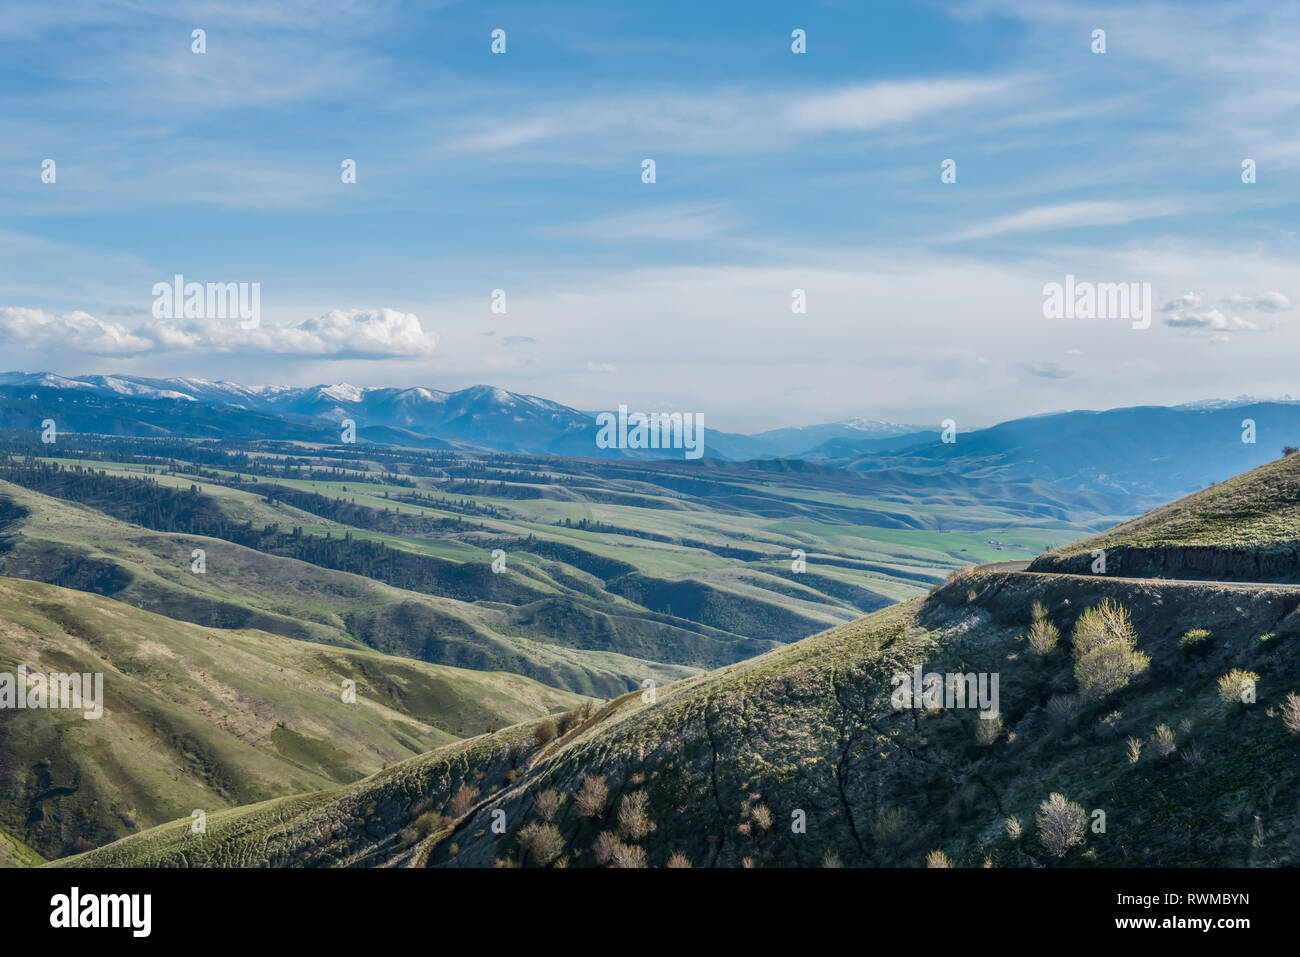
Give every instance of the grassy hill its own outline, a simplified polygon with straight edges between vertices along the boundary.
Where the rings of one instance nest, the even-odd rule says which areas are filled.
[[[94,846],[200,809],[208,811],[352,781],[412,755],[501,725],[572,708],[587,699],[512,674],[470,671],[351,649],[293,640],[256,630],[205,628],[139,610],[104,597],[33,582],[0,578],[0,672],[15,674],[19,663],[36,672],[103,673],[104,717],[86,721],[79,710],[11,710],[0,724],[0,830],[49,858]],[[355,682],[356,703],[343,703],[344,680]]]
[[[1090,573],[1094,560],[1093,551],[1101,549],[1106,551],[1106,574],[1130,577],[1154,577],[1235,581],[1300,582],[1300,455],[1290,455],[1193,494],[1102,533],[1045,553],[1031,564],[1031,570]]]
[[[1300,858],[1294,796],[1300,783],[1300,740],[1281,720],[1288,692],[1300,691],[1300,589],[1177,583],[1156,585],[1090,577],[977,572],[957,576],[934,593],[731,667],[661,689],[653,702],[636,692],[612,702],[558,740],[539,745],[532,725],[432,752],[345,788],[227,812],[207,835],[219,851],[196,853],[181,824],[171,824],[74,859],[83,865],[268,864],[483,866],[506,864],[756,866],[923,866],[936,850],[958,866],[1104,865],[1294,865]],[[1080,613],[1106,599],[1126,606],[1150,666],[1127,687],[1094,701],[1079,700],[1067,636]],[[989,738],[971,709],[893,710],[892,677],[918,665],[928,671],[1000,675],[1000,719]],[[1079,804],[1091,825],[1104,812],[1105,833],[1091,831],[1059,858],[1041,840],[1035,817],[1053,792]],[[1024,640],[1036,600],[1067,638],[1043,657]],[[1227,705],[1218,694],[1218,679],[1235,667],[1258,674],[1256,702]],[[1212,638],[1191,658],[1179,638],[1196,627],[1209,630]],[[491,830],[495,811],[504,812],[505,834]],[[1134,762],[1129,738],[1141,745]]]

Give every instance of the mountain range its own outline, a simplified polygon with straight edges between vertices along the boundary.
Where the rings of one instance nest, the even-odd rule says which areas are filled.
[[[1070,490],[1130,493],[1168,497],[1194,491],[1275,458],[1281,446],[1300,440],[1300,403],[1242,398],[1169,407],[1151,406],[1031,415],[984,428],[960,431],[945,443],[939,426],[907,425],[861,419],[743,435],[706,429],[705,457],[737,461],[790,458],[861,471],[928,476],[944,472],[1008,482],[1046,481]],[[599,448],[596,414],[542,398],[483,385],[451,392],[419,387],[364,388],[343,384],[304,387],[258,386],[199,379],[13,372],[0,374],[0,428],[35,429],[52,416],[61,431],[145,437],[237,438],[339,443],[342,422],[354,421],[357,442],[430,449],[504,452],[585,457],[664,458],[660,451]]]

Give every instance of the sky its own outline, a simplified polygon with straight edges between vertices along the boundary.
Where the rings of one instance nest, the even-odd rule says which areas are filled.
[[[918,424],[953,418],[962,429],[1046,411],[1292,394],[1300,345],[1300,259],[1296,233],[1300,165],[1300,5],[1247,3],[908,2],[497,3],[0,2],[0,365],[9,370],[203,377],[255,384],[461,387],[484,383],[589,409],[701,412],[713,428],[747,432],[860,417]],[[1150,327],[1124,317],[1048,317],[1044,287],[1073,275],[1079,283],[1150,283]],[[215,315],[158,314],[157,283],[258,283],[258,326]]]

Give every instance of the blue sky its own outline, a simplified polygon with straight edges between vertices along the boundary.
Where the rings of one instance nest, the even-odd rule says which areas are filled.
[[[1288,5],[1005,2],[945,3],[495,4],[77,3],[0,6],[0,343],[9,368],[195,376],[263,382],[459,387],[484,382],[585,407],[704,411],[714,427],[745,431],[855,417],[978,425],[1033,412],[1292,392],[1300,277],[1295,232],[1300,166],[1300,11]],[[263,326],[254,333],[208,320],[158,328],[151,289],[177,272],[199,282],[260,282]],[[1151,282],[1156,317],[1145,331],[1116,320],[1045,319],[1042,287],[1069,274],[1097,282]],[[506,290],[507,314],[490,312],[491,290]],[[790,312],[793,289],[807,291],[807,314]],[[506,30],[506,54],[492,55],[490,32]],[[340,182],[342,160],[357,161],[357,183]],[[791,52],[793,29],[807,31],[807,54]],[[641,182],[642,159],[655,159],[657,182]],[[205,29],[207,53],[191,52],[193,29]],[[1245,158],[1257,162],[1257,183],[1240,181]],[[1091,52],[1093,29],[1106,30],[1106,53]],[[940,182],[943,160],[956,161],[957,182]],[[40,181],[45,158],[57,161],[56,183]]]

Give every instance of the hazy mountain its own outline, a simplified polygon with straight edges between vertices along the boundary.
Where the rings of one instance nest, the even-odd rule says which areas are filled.
[[[1138,407],[1099,411],[1072,411],[1012,420],[986,429],[959,433],[956,442],[947,444],[930,437],[921,443],[890,452],[871,439],[853,443],[837,439],[807,453],[807,459],[862,470],[901,469],[925,473],[956,471],[963,476],[1011,481],[1043,480],[1068,489],[1105,489],[1168,496],[1194,491],[1277,458],[1283,445],[1300,445],[1300,404],[1286,401],[1257,401],[1244,404],[1210,403],[1176,407]]]
[[[1170,407],[1139,407],[1099,411],[1073,411],[1031,416],[959,434],[955,443],[942,443],[938,428],[859,420],[738,435],[706,428],[705,456],[731,460],[791,458],[860,470],[930,475],[941,471],[1002,482],[1047,481],[1071,490],[1102,490],[1168,497],[1195,490],[1275,458],[1284,444],[1300,444],[1300,403],[1241,398]],[[61,430],[135,436],[161,435],[282,439],[338,443],[343,420],[356,422],[358,442],[440,449],[463,449],[588,457],[671,458],[671,453],[597,448],[595,414],[538,397],[481,385],[451,392],[422,388],[365,388],[344,384],[305,387],[259,386],[185,378],[158,379],[105,375],[65,377],[50,373],[0,373],[0,427],[35,429],[52,416]]]

